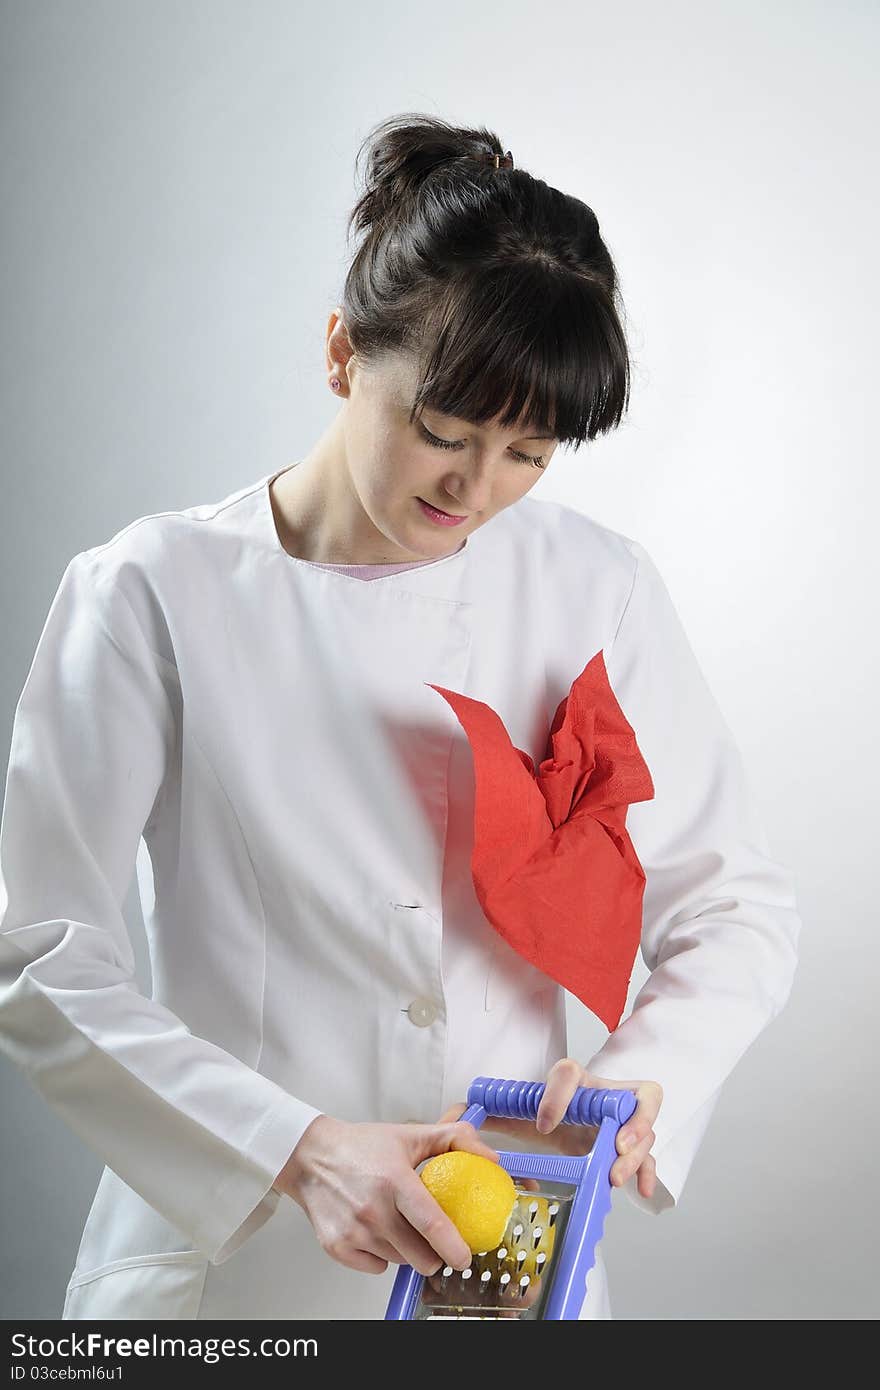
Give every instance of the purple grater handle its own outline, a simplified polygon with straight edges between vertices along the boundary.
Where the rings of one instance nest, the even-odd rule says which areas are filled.
[[[460,1118],[478,1126],[486,1116],[490,1116],[535,1120],[546,1086],[545,1082],[530,1082],[483,1077],[477,1077],[470,1085],[467,1097],[468,1109]],[[562,1123],[600,1125],[605,1117],[614,1117],[619,1127],[633,1114],[637,1103],[633,1091],[580,1087],[575,1091],[562,1119]],[[470,1112],[478,1110],[484,1112],[477,1118]]]

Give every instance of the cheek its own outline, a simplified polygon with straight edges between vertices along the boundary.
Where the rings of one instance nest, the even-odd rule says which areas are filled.
[[[426,477],[430,475],[417,448],[396,440],[390,442],[386,453],[381,462],[380,474],[377,483],[389,497],[395,497],[401,494],[417,494],[423,490]]]
[[[381,433],[363,447],[363,451],[358,454],[352,468],[356,475],[361,492],[377,500],[389,498],[399,491],[412,467],[412,461],[408,463],[406,451],[401,447],[399,440]]]
[[[390,499],[402,496],[416,496],[437,491],[448,466],[448,455],[407,439],[398,438],[389,441],[386,449],[379,459],[374,481],[375,488]]]
[[[529,464],[520,463],[511,466],[511,476],[507,484],[508,504],[517,500],[531,490],[542,475],[542,471]]]

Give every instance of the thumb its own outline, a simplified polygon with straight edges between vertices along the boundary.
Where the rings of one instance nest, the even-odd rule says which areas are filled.
[[[443,1114],[439,1119],[438,1123],[444,1123],[457,1121],[468,1107],[466,1102],[460,1101],[452,1104]]]
[[[484,1157],[495,1162],[500,1161],[497,1151],[480,1139],[474,1126],[469,1122],[443,1122],[431,1125],[408,1126],[411,1132],[407,1135],[413,1166],[424,1159],[455,1150],[464,1150]]]

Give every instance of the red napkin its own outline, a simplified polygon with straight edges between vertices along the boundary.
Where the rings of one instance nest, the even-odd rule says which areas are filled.
[[[490,923],[511,947],[576,996],[613,1032],[620,1020],[640,939],[645,875],[625,827],[627,805],[654,798],[655,788],[632,731],[611,688],[601,648],[585,667],[559,705],[550,729],[545,756],[536,773],[530,754],[514,747],[500,717],[485,703],[427,682],[450,703],[471,744],[475,774],[475,826],[471,865],[477,897]]]

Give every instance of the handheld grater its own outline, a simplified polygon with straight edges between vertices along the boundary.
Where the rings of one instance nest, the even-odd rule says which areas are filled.
[[[501,1164],[514,1180],[517,1199],[500,1247],[474,1255],[470,1268],[460,1272],[448,1266],[430,1276],[421,1275],[408,1264],[399,1266],[384,1319],[388,1320],[540,1319],[545,1320],[577,1320],[586,1294],[586,1281],[611,1203],[610,1169],[616,1158],[616,1132],[632,1115],[638,1102],[633,1091],[579,1087],[574,1094],[561,1123],[597,1125],[598,1133],[589,1154],[573,1156],[497,1150]],[[468,1089],[468,1107],[459,1118],[479,1127],[488,1116],[535,1120],[546,1083],[477,1077]]]

